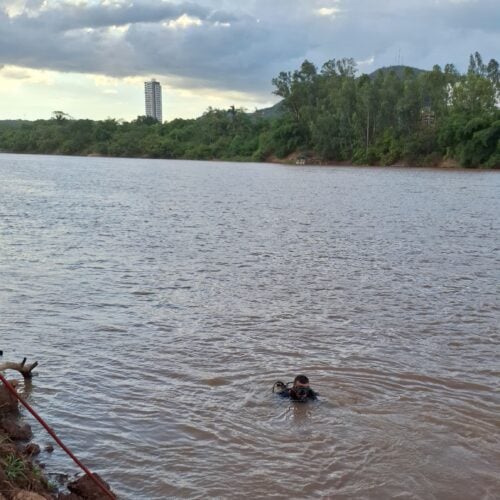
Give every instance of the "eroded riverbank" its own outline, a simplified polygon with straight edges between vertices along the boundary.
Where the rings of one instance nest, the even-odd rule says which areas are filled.
[[[29,389],[32,368],[25,369],[24,360],[22,364],[8,363],[0,363],[0,370],[11,369],[24,370],[25,380],[21,383],[16,379],[8,380],[3,377],[0,386],[0,500],[99,500],[106,497],[106,491],[101,491],[103,488],[109,492],[109,498],[115,498],[108,485],[97,475],[93,478],[86,475],[71,479],[63,475],[57,475],[55,471],[47,472],[43,461],[43,454],[51,454],[54,450],[54,446],[50,444],[45,445],[43,449],[36,443],[31,441],[33,435],[31,426],[20,417],[19,402],[24,399],[18,388],[25,392]],[[58,480],[50,479],[58,476]]]

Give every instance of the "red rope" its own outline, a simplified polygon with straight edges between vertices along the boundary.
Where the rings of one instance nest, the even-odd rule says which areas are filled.
[[[45,429],[56,442],[70,457],[101,490],[111,499],[116,500],[116,496],[76,457],[66,446],[55,433],[37,413],[17,392],[7,379],[0,373],[0,379],[9,391],[35,418]]]

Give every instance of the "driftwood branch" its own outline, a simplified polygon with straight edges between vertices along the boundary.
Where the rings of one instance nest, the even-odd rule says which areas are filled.
[[[38,362],[30,363],[26,364],[26,357],[20,363],[12,362],[6,362],[0,363],[0,371],[12,370],[17,371],[22,374],[24,378],[31,378],[33,374],[32,371],[38,366]]]

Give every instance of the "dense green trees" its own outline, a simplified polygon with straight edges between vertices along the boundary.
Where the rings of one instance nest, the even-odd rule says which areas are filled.
[[[362,164],[389,164],[434,165],[445,159],[454,160],[467,167],[500,167],[500,65],[493,59],[485,64],[479,53],[471,55],[467,74],[460,74],[453,65],[436,66],[429,72],[405,67],[382,68],[371,75],[358,75],[354,59],[329,60],[319,69],[307,59],[295,72],[281,72],[273,81],[274,93],[283,98],[275,114],[249,113],[233,107],[227,110],[209,108],[202,116],[194,120],[177,119],[162,125],[151,118],[139,117],[132,122],[75,120],[61,111],[55,111],[51,119],[32,122],[0,122],[0,151],[162,158],[241,160],[265,161],[272,157],[284,158],[291,154],[308,157],[311,162],[347,161]]]
[[[228,111],[209,109],[204,115],[196,120],[186,120],[176,119],[169,123],[159,124],[156,120],[142,116],[131,122],[121,122],[111,119],[102,121],[76,120],[65,118],[59,113],[49,120],[39,120],[32,122],[0,122],[0,150],[24,153],[39,153],[81,155],[98,155],[124,157],[211,159],[215,158],[243,160],[251,159],[258,148],[260,132],[263,126],[264,120],[250,116],[242,110],[232,108]]]
[[[322,160],[343,160],[372,164],[392,164],[398,162],[433,165],[445,158],[455,159],[465,166],[486,167],[500,166],[498,151],[500,137],[498,128],[500,95],[498,63],[494,60],[485,65],[477,52],[471,56],[468,72],[461,76],[452,65],[446,65],[444,71],[437,65],[429,72],[415,71],[410,68],[396,68],[380,70],[369,76],[356,77],[356,68],[353,60],[327,61],[319,72],[307,60],[295,73],[281,73],[273,82],[276,88],[275,93],[283,98],[289,117],[282,120],[281,130],[275,131],[275,137],[291,137],[290,124],[294,124],[294,131],[301,130],[301,140],[293,147]],[[275,153],[287,153],[290,148],[283,148]]]

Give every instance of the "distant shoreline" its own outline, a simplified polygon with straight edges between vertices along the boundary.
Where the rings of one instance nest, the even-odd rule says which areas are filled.
[[[358,164],[348,161],[325,161],[317,159],[307,160],[303,163],[297,163],[297,156],[294,154],[284,159],[275,158],[271,158],[266,161],[266,163],[291,165],[296,166],[318,166],[341,167],[379,168],[424,169],[465,170],[495,170],[494,168],[474,167],[465,167],[461,165],[456,161],[451,159],[444,159],[433,165],[412,165],[403,161],[399,161],[393,164],[386,165],[368,164]]]
[[[499,171],[500,168],[470,167],[466,167],[462,166],[453,160],[443,160],[434,165],[413,165],[402,162],[397,162],[390,165],[362,164],[358,164],[346,161],[320,161],[316,160],[298,165],[295,160],[288,158],[281,159],[277,158],[270,158],[264,161],[239,160],[235,159],[211,159],[179,158],[154,158],[142,156],[111,156],[98,154],[78,155],[79,154],[72,155],[52,153],[32,153],[24,152],[22,153],[0,150],[0,154],[8,155],[37,156],[47,156],[77,158],[127,159],[133,159],[157,161],[180,161],[193,162],[216,163],[230,163],[264,165],[280,165],[294,167],[342,167],[359,168],[382,169],[410,169],[414,170],[473,171]]]

